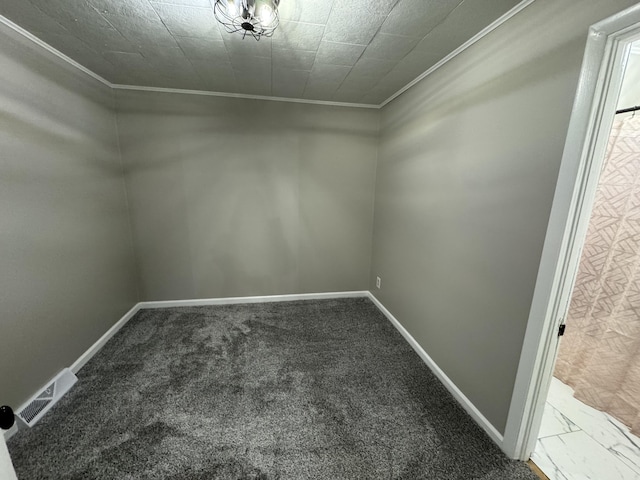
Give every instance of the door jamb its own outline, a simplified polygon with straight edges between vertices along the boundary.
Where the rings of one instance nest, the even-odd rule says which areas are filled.
[[[582,66],[568,130],[529,316],[507,421],[502,449],[509,457],[527,461],[535,446],[556,357],[558,341],[557,330],[566,314],[585,237],[600,172],[613,119],[631,42],[640,34],[640,3],[590,27]]]

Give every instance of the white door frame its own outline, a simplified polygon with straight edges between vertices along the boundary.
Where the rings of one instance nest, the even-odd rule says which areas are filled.
[[[503,450],[512,458],[528,460],[535,446],[557,353],[558,338],[557,331],[566,314],[585,238],[598,180],[613,119],[631,42],[640,35],[640,3],[590,27],[586,48],[562,159],[530,312],[503,441]]]
[[[17,480],[16,474],[12,464],[6,444],[4,435],[2,430],[0,433],[0,479],[9,480]]]

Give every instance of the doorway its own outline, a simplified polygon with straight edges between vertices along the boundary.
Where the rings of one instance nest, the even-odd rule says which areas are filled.
[[[615,479],[640,479],[640,334],[640,113],[640,42],[634,42],[630,49],[615,117],[599,177],[593,206],[566,318],[566,334],[561,338],[548,396],[544,408],[542,422],[532,459],[551,480],[571,480],[580,478]]]
[[[640,39],[640,3],[591,27],[589,34],[554,198],[520,362],[503,442],[503,449],[509,456],[523,460],[529,459],[535,447],[542,422],[544,409],[551,383],[559,342],[559,327],[564,325],[594,202],[623,79],[623,75],[633,43]]]

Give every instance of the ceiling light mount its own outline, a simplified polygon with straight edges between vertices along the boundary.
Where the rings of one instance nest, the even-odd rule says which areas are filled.
[[[244,39],[248,34],[258,41],[262,36],[271,37],[279,24],[278,7],[280,0],[215,0],[214,7],[214,13],[217,19],[225,28],[230,33],[240,33]]]

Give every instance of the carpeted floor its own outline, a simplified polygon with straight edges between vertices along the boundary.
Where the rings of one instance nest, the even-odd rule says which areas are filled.
[[[80,371],[78,384],[32,429],[21,430],[8,444],[20,479],[231,479],[467,479],[537,479],[525,464],[508,460],[463,411],[384,316],[367,298],[142,310]]]

